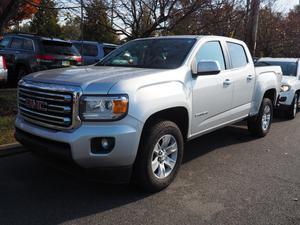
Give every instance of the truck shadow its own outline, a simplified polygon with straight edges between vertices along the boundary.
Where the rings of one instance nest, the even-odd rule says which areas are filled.
[[[88,181],[81,177],[67,174],[44,165],[45,164],[28,153],[0,159],[0,225],[11,224],[57,224],[111,210],[115,208],[124,207],[129,204],[133,205],[140,200],[148,198],[150,195],[142,192],[131,186],[125,185],[109,185]],[[249,134],[246,128],[240,124],[234,126],[228,127],[196,139],[187,144],[183,162],[186,163],[218,148],[254,140]],[[161,192],[154,195],[164,195],[166,192]]]
[[[185,152],[183,160],[183,163],[187,163],[192,160],[203,155],[220,148],[246,142],[252,141],[257,138],[252,137],[248,131],[245,122],[241,122],[237,124],[230,126],[224,128],[197,138],[187,143],[185,148]]]

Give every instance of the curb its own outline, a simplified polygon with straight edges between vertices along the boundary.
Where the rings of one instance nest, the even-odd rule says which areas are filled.
[[[27,152],[29,151],[26,149],[20,144],[16,142],[11,144],[0,145],[0,157],[11,156],[9,155],[14,155]]]

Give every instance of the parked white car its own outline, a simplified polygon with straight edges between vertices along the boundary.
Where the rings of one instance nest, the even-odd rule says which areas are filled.
[[[299,65],[300,59],[298,58],[260,58],[256,64],[258,66],[268,66],[266,65],[275,66],[281,66],[283,74],[281,89],[279,101],[279,109],[284,110],[286,117],[290,119],[294,119],[299,108],[300,98],[299,99],[300,93],[300,69]]]
[[[0,83],[6,83],[7,79],[7,75],[8,71],[7,69],[6,62],[5,58],[2,56],[0,56]]]

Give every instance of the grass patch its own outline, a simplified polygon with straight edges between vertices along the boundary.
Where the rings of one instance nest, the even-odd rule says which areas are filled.
[[[14,135],[14,123],[17,112],[17,90],[15,89],[1,89],[0,92],[0,145],[5,144],[11,143],[15,142]]]

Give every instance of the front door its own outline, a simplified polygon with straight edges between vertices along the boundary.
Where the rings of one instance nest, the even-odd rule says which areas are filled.
[[[203,44],[200,48],[196,56],[197,62],[204,61],[215,61],[219,63],[221,70],[220,74],[214,75],[200,75],[194,78],[193,85],[193,93],[192,110],[193,114],[192,123],[192,135],[199,133],[204,132],[213,128],[221,124],[226,122],[228,118],[227,113],[232,107],[233,85],[231,79],[231,75],[226,69],[227,67],[225,62],[224,53],[221,45],[219,41],[210,41]]]

